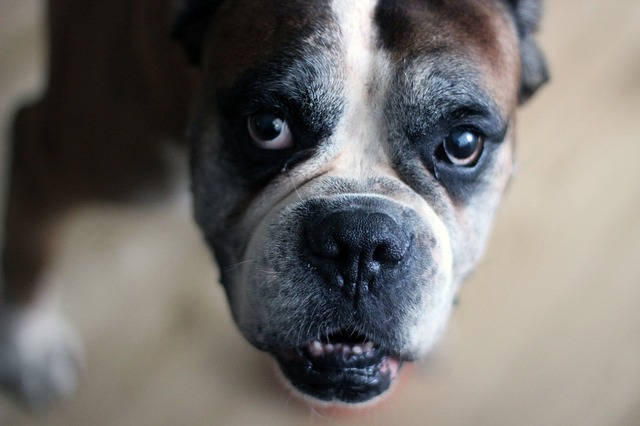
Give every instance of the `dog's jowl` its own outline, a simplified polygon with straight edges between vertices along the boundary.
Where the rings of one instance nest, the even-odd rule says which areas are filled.
[[[403,364],[419,359],[437,343],[445,328],[459,286],[481,257],[494,214],[513,170],[515,111],[546,79],[546,67],[533,38],[541,12],[538,0],[293,0],[287,1],[257,0],[204,1],[182,1],[175,20],[174,33],[203,75],[187,133],[191,149],[192,182],[196,220],[217,258],[234,319],[243,335],[256,347],[273,355],[292,390],[315,401],[357,404],[377,399],[392,386]]]

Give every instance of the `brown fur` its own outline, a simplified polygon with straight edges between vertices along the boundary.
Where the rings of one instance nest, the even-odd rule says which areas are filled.
[[[20,111],[14,126],[13,156],[6,219],[3,263],[4,281],[0,301],[7,303],[23,303],[31,298],[47,261],[52,229],[60,215],[84,199],[126,199],[134,188],[143,186],[153,191],[167,183],[167,160],[163,157],[158,141],[165,139],[181,140],[189,109],[194,71],[186,64],[181,51],[169,38],[172,15],[172,1],[124,0],[97,2],[50,0],[49,7],[50,64],[47,91],[39,102]]]

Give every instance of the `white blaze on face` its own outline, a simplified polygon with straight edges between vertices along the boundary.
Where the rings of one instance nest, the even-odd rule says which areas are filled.
[[[387,122],[384,109],[392,74],[392,65],[386,52],[378,46],[378,30],[374,21],[374,15],[378,0],[334,0],[332,7],[341,32],[341,46],[343,50],[345,65],[345,109],[332,139],[340,154],[332,164],[330,174],[364,181],[369,178],[384,176],[399,180],[386,155],[388,139],[385,128]],[[409,204],[420,214],[438,243],[432,254],[438,272],[434,279],[438,282],[425,284],[433,290],[424,296],[421,306],[416,306],[413,311],[407,314],[407,326],[409,330],[409,344],[417,353],[422,353],[434,345],[442,333],[450,313],[454,291],[452,279],[452,259],[451,242],[447,227],[425,200],[418,201],[414,198],[396,201]]]
[[[333,165],[336,175],[355,177],[364,179],[382,174],[395,175],[386,158],[384,145],[385,137],[383,110],[387,87],[390,66],[388,57],[384,51],[377,47],[377,29],[373,18],[378,0],[334,0],[332,8],[340,30],[340,38],[345,70],[345,110],[335,131],[333,139],[341,153]]]

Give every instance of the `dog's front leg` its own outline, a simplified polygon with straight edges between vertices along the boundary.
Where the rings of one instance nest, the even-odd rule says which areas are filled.
[[[34,408],[40,408],[73,392],[78,380],[78,371],[82,358],[82,347],[75,331],[58,311],[53,295],[55,289],[45,274],[56,225],[66,198],[58,198],[52,190],[55,184],[55,163],[45,158],[43,138],[39,131],[42,106],[38,104],[21,111],[15,123],[14,148],[4,227],[4,243],[2,253],[2,268],[0,278],[0,386],[10,390]]]
[[[107,2],[48,0],[49,69],[46,94],[40,102],[21,111],[15,122],[9,194],[4,229],[3,271],[0,277],[0,386],[9,387],[33,405],[41,406],[71,392],[75,386],[80,353],[75,334],[58,313],[50,295],[55,292],[46,274],[50,252],[55,252],[56,227],[63,215],[83,202],[122,202],[159,199],[174,190],[176,163],[182,163],[182,156],[173,154],[183,134],[196,75],[183,58],[180,49],[168,38],[175,1],[171,0],[114,0]]]

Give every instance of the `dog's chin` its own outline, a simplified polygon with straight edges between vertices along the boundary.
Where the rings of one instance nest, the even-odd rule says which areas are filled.
[[[342,333],[309,341],[300,347],[277,351],[274,355],[287,382],[305,399],[313,404],[324,405],[345,405],[356,407],[373,403],[389,391],[398,375],[402,364],[400,357],[367,339]]]

